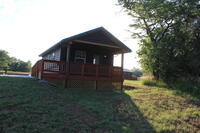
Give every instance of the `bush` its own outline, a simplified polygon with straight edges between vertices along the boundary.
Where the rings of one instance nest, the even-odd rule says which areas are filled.
[[[146,79],[142,81],[142,84],[147,86],[151,86],[162,87],[167,87],[167,84],[162,81],[159,81],[151,79]]]
[[[174,83],[168,83],[170,84],[170,88],[173,89],[178,90],[182,92],[187,93],[189,94],[197,97],[200,98],[200,83],[187,81],[183,82],[184,81],[177,81]]]
[[[143,82],[141,82],[145,85],[150,86],[157,86],[157,81],[149,79],[145,79],[147,80],[143,80]]]

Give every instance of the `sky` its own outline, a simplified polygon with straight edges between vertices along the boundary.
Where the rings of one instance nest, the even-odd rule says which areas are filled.
[[[30,60],[33,64],[41,58],[38,55],[59,41],[70,36],[86,31],[102,26],[105,28],[125,44],[132,50],[132,53],[125,54],[124,63],[124,68],[131,69],[134,67],[140,68],[140,65],[138,63],[138,58],[136,52],[138,49],[138,40],[132,38],[131,33],[127,30],[130,30],[129,24],[133,22],[130,16],[129,16],[123,11],[121,7],[117,5],[117,0],[0,0],[0,49],[6,50],[10,56],[13,56],[24,61]],[[120,57],[119,55],[115,57],[114,65],[120,65]]]

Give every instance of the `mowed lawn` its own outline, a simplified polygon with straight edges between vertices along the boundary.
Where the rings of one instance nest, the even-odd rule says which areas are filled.
[[[0,77],[0,133],[21,133],[25,132],[30,133],[76,133],[142,133],[160,132],[165,133],[171,132],[172,133],[186,132],[191,133],[196,132],[200,132],[200,104],[197,99],[188,96],[177,94],[175,90],[170,90],[166,88],[151,87],[143,85],[141,81],[125,81],[126,85],[134,86],[136,88],[132,90],[126,90],[122,93],[117,91],[104,91],[82,90],[74,90],[59,88],[43,83],[39,82],[35,79],[27,78]]]
[[[31,75],[31,73],[29,72],[19,72],[11,71],[7,71],[7,73],[5,74],[10,75]],[[0,70],[0,74],[4,74],[6,72],[4,70]]]

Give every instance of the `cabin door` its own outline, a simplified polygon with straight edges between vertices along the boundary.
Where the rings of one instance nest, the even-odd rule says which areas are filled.
[[[100,64],[100,56],[98,55],[94,55],[93,62],[93,64]]]

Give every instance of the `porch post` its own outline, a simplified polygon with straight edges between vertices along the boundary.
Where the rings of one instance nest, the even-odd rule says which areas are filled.
[[[44,60],[42,58],[41,62],[42,60],[41,67],[41,81],[43,79],[43,75],[44,67]]]
[[[121,70],[122,68],[121,73],[121,79],[122,77],[121,86],[121,92],[123,89],[123,82],[124,78],[123,80],[123,75],[124,61],[124,53],[122,53],[121,56]]]
[[[70,68],[69,69],[70,65],[69,62],[70,64],[70,43],[68,43],[67,46],[66,60],[66,68],[65,66],[66,72],[66,76],[69,76]],[[69,82],[67,78],[65,80],[65,88],[69,88]]]
[[[68,77],[69,73],[69,69],[70,63],[69,65],[70,59],[70,44],[68,44],[67,47],[66,60],[66,74]]]

